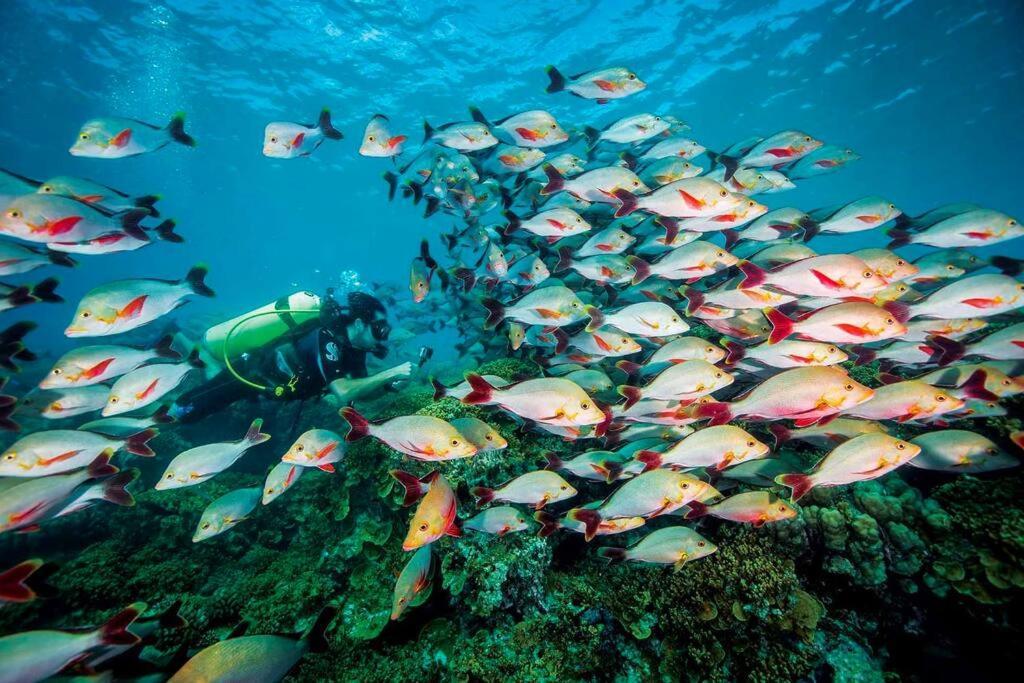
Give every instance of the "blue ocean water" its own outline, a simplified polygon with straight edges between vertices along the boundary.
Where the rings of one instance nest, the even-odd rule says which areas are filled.
[[[419,141],[424,117],[435,123],[467,119],[466,104],[476,104],[493,119],[530,108],[546,108],[567,126],[602,125],[624,115],[646,111],[675,115],[692,125],[691,135],[711,149],[790,127],[805,130],[829,143],[851,147],[864,158],[839,173],[802,182],[795,191],[766,196],[770,208],[792,205],[807,209],[880,193],[912,215],[950,201],[973,201],[1020,217],[1024,211],[1016,180],[1024,134],[1024,91],[1022,87],[1024,8],[1020,3],[961,0],[605,2],[313,2],[282,0],[253,3],[202,0],[70,2],[11,0],[0,6],[5,35],[0,44],[6,100],[0,111],[1,166],[37,179],[63,174],[87,177],[136,194],[160,193],[162,214],[177,219],[185,245],[157,244],[136,252],[84,258],[75,272],[61,272],[61,293],[71,302],[99,283],[118,277],[181,277],[194,262],[206,262],[217,299],[191,302],[182,314],[213,320],[234,315],[299,288],[321,290],[354,271],[363,282],[394,281],[404,286],[421,235],[434,236],[452,225],[443,215],[425,222],[407,202],[388,203],[381,175],[392,163],[356,155],[364,124],[375,111],[388,114],[396,132],[409,135],[407,160]],[[175,111],[187,112],[186,129],[200,142],[195,150],[173,145],[157,153],[119,160],[76,158],[66,153],[81,123],[96,116],[121,115],[163,125]],[[632,98],[602,106],[570,96],[544,94],[546,63],[571,73],[610,64],[626,64],[646,79],[649,88]],[[274,160],[261,156],[262,129],[269,120],[310,121],[326,105],[346,139],[325,144],[310,159]],[[71,311],[38,305],[24,311],[42,325],[35,342],[66,348],[60,333]],[[880,244],[885,236],[876,231],[851,236],[836,246]],[[1020,243],[998,247],[1022,254]]]

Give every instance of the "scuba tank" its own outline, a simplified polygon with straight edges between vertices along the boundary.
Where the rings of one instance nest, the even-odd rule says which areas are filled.
[[[241,355],[263,347],[280,339],[302,325],[320,319],[321,298],[309,291],[300,291],[279,299],[266,305],[210,328],[204,335],[204,348],[217,360],[237,359]]]

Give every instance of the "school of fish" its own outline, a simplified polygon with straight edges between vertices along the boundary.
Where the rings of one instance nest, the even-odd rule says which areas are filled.
[[[763,131],[717,151],[689,134],[687,124],[665,111],[630,113],[601,128],[559,121],[547,111],[504,112],[496,119],[471,106],[466,120],[424,127],[423,143],[414,151],[384,113],[369,117],[358,150],[361,156],[392,159],[384,176],[390,198],[405,198],[459,224],[438,238],[446,255],[439,262],[424,239],[410,268],[408,305],[461,335],[456,350],[473,359],[518,355],[535,360],[544,373],[515,381],[471,372],[451,387],[433,379],[436,400],[447,397],[511,419],[526,433],[559,436],[564,446],[510,480],[471,489],[477,511],[445,479],[446,462],[508,448],[507,440],[487,420],[406,415],[378,422],[347,405],[336,424],[311,426],[281,452],[263,487],[236,489],[212,501],[195,523],[194,543],[225,533],[287,492],[310,469],[342,476],[348,442],[375,438],[395,451],[395,477],[412,512],[402,548],[410,554],[395,583],[392,620],[429,600],[437,569],[435,541],[472,532],[497,536],[533,530],[545,538],[564,530],[586,538],[639,531],[632,545],[603,544],[594,557],[680,568],[717,550],[697,521],[705,517],[758,526],[794,517],[809,490],[874,479],[905,465],[948,473],[986,473],[1018,466],[1013,443],[998,444],[970,429],[973,418],[1005,414],[1001,401],[1024,390],[1024,285],[1015,278],[1021,262],[1006,256],[983,258],[969,251],[1024,235],[1016,218],[973,204],[952,204],[909,217],[888,197],[868,195],[827,209],[770,208],[761,200],[858,160],[858,154],[799,130]],[[112,464],[130,456],[157,457],[147,443],[172,421],[165,405],[204,364],[198,353],[163,335],[140,347],[99,339],[154,325],[196,296],[214,297],[201,264],[180,278],[112,281],[90,290],[68,315],[65,336],[85,341],[58,359],[28,397],[0,396],[0,428],[17,432],[16,408],[49,419],[79,419],[77,427],[20,433],[0,454],[0,534],[45,530],[47,521],[101,504],[130,505],[138,470]],[[135,196],[88,179],[57,175],[41,182],[0,169],[0,276],[16,276],[52,266],[76,267],[80,258],[182,241],[172,220],[160,220],[157,195]],[[182,626],[176,607],[153,617],[137,602],[94,629],[31,631],[0,637],[0,681],[41,681],[83,661],[94,671],[159,628]],[[335,609],[328,606],[305,633],[293,637],[239,634],[169,664],[167,680],[279,680],[310,650],[320,649]],[[69,151],[73,155],[112,160],[195,143],[178,113],[164,126],[111,116],[84,122]],[[155,490],[200,486],[270,439],[258,417],[243,435],[169,455]],[[549,66],[547,92],[617,106],[648,85],[625,66],[566,75]],[[302,159],[343,138],[325,108],[314,123],[272,122],[265,129],[262,154],[275,159]],[[0,602],[29,602],[46,562],[34,557],[0,571]],[[62,303],[53,277],[30,284],[1,284],[0,313],[32,303]],[[0,366],[10,372],[36,357],[24,341],[34,325],[16,321],[0,333]],[[890,244],[841,254],[814,250],[826,236],[884,231]],[[817,452],[817,463],[806,469],[776,455],[780,445],[800,441]],[[879,362],[878,382],[858,382],[841,364]],[[900,254],[908,245],[929,249],[914,260]]]

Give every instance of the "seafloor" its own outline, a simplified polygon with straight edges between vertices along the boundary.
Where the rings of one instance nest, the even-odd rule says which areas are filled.
[[[144,473],[134,509],[106,505],[47,524],[45,531],[5,538],[5,555],[13,559],[40,556],[59,566],[49,579],[56,597],[0,610],[0,632],[99,623],[120,607],[141,599],[157,610],[180,599],[188,627],[160,632],[147,653],[172,652],[185,638],[195,649],[223,638],[240,620],[250,622],[249,634],[301,631],[327,602],[339,606],[326,653],[309,654],[291,676],[296,681],[527,680],[757,680],[985,680],[1015,669],[1021,659],[1024,556],[1024,477],[1019,473],[956,477],[906,469],[878,480],[836,489],[815,490],[801,501],[799,518],[759,529],[707,519],[701,531],[718,545],[718,551],[673,573],[671,569],[606,563],[576,534],[561,532],[546,540],[527,532],[500,537],[470,533],[459,539],[446,537],[434,544],[439,570],[431,598],[396,623],[389,620],[394,578],[408,557],[400,547],[410,517],[387,470],[399,466],[424,475],[429,465],[406,461],[371,438],[352,445],[336,474],[310,471],[289,491],[228,533],[196,545],[190,541],[198,517],[209,501],[236,487],[261,485],[266,465],[309,425],[344,430],[334,408],[327,405],[261,406],[272,440],[231,470],[198,487],[156,493],[151,485],[171,455],[199,443],[238,438],[258,410],[253,404],[237,404],[218,419],[166,429],[154,442],[157,460],[133,459]],[[509,443],[509,449],[443,465],[445,475],[458,490],[462,518],[474,510],[468,486],[499,483],[543,461],[542,451],[561,448],[560,440],[523,434],[510,419],[487,413]],[[420,411],[447,417],[480,413],[449,398],[436,403],[421,385],[361,406],[374,419]],[[490,362],[481,371],[511,377],[537,371],[535,366],[516,359]],[[991,433],[1022,428],[1020,419],[996,418],[972,426]],[[581,500],[602,497],[607,487],[583,484]],[[1008,402],[1009,415],[1020,415],[1020,398]],[[624,543],[623,536],[593,542]]]

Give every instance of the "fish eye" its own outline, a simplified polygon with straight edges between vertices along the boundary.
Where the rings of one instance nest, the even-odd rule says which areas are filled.
[[[902,259],[897,259],[896,264],[897,266],[901,266],[906,265],[906,262]]]
[[[577,217],[576,220],[577,223],[581,223],[582,221],[583,220],[579,217]]]
[[[265,493],[268,495],[274,494],[272,493],[274,492],[273,488],[267,488]]]
[[[209,529],[211,525],[208,521],[207,523],[202,524],[201,528],[204,530]]]
[[[996,408],[997,404],[995,403],[989,403],[986,405],[990,408]]]
[[[298,444],[295,446],[295,450],[299,452],[303,451],[304,450],[304,446],[302,444]]]
[[[172,472],[168,472],[165,476],[165,479],[169,479],[167,480],[173,479],[173,475],[174,476]]]
[[[369,142],[373,142],[375,139],[376,138],[372,135],[371,135],[367,137],[367,139]]]
[[[490,433],[485,436],[485,440],[489,441],[493,441],[493,437]]]
[[[59,368],[55,368],[52,370],[52,374],[57,375],[58,375],[62,374],[62,370]]]
[[[84,318],[88,318],[91,316],[91,312],[87,310],[81,313],[81,317]]]
[[[831,354],[837,352],[837,348],[834,346],[829,346],[827,350],[827,352]]]
[[[116,396],[110,396],[109,399],[109,403],[114,404],[118,402],[119,398]]]
[[[891,318],[887,318],[886,320],[886,324],[889,325],[890,325],[894,324],[894,320]]]
[[[720,196],[724,198],[725,197],[728,195],[728,192],[724,189],[719,192]]]
[[[897,442],[896,447],[899,450],[905,450],[906,446],[906,444],[902,442]]]
[[[557,129],[557,123],[552,123],[551,125],[551,129]]]
[[[13,461],[16,457],[16,453],[11,452],[4,455],[4,460],[7,461]]]
[[[680,483],[680,488],[685,490],[689,488],[689,484],[687,481],[683,481],[681,482]]]
[[[654,119],[655,121],[659,121],[662,119],[658,116],[655,116]]]
[[[671,320],[671,322],[675,323],[679,322],[679,318],[677,317],[673,317]]]
[[[853,384],[847,383],[844,388],[848,391],[852,391],[853,389]]]
[[[786,507],[784,505],[780,505],[778,509],[779,509],[780,512],[784,512],[786,511]]]
[[[863,273],[864,278],[868,278],[872,277],[872,271],[868,270]]]
[[[1009,386],[1011,385],[1011,381],[1008,379],[1006,379],[1002,381],[1002,385],[1005,386]]]
[[[720,251],[719,250],[716,254],[716,257],[720,258],[724,257],[725,253],[726,252]]]
[[[89,139],[89,134],[84,132],[79,134],[79,139],[84,141]]]
[[[278,139],[275,135],[270,138],[270,142],[273,143],[277,143]]]
[[[580,306],[580,304],[575,302],[572,305],[573,308],[577,308],[577,310]]]
[[[44,193],[48,193],[52,192],[52,188],[48,185],[45,185],[41,187],[41,191]]]
[[[639,182],[638,180],[634,180],[633,183],[634,187],[639,186]]]
[[[1017,224],[1016,220],[1012,219],[1011,218],[1008,222],[1008,225],[1013,226]]]
[[[939,402],[944,402],[946,399],[945,395],[939,394],[934,398]]]
[[[13,218],[20,218],[22,214],[21,214],[20,210],[15,209],[9,212],[9,216]]]
[[[753,440],[747,442],[747,447],[754,447],[755,443]]]
[[[804,140],[806,141],[804,142],[809,142],[811,141],[811,137],[809,136],[805,136]]]
[[[722,377],[722,373],[720,372],[716,372],[715,377],[718,378]]]
[[[986,449],[986,452],[991,455],[995,455],[998,453],[998,449],[990,447],[991,448]]]
[[[424,532],[428,530],[428,524],[425,522],[420,524],[418,528],[422,532]]]
[[[895,205],[890,203],[889,205],[889,209],[892,210],[894,210],[896,208]]]
[[[559,488],[564,491],[568,489],[568,485],[566,484],[561,484]]]
[[[460,443],[458,439],[452,439],[451,442],[451,446],[454,447],[458,447]]]
[[[626,77],[630,80],[634,80],[636,79],[636,75],[632,73],[631,73]]]
[[[701,547],[705,547],[706,544],[705,541],[698,541],[697,546],[703,548]]]

